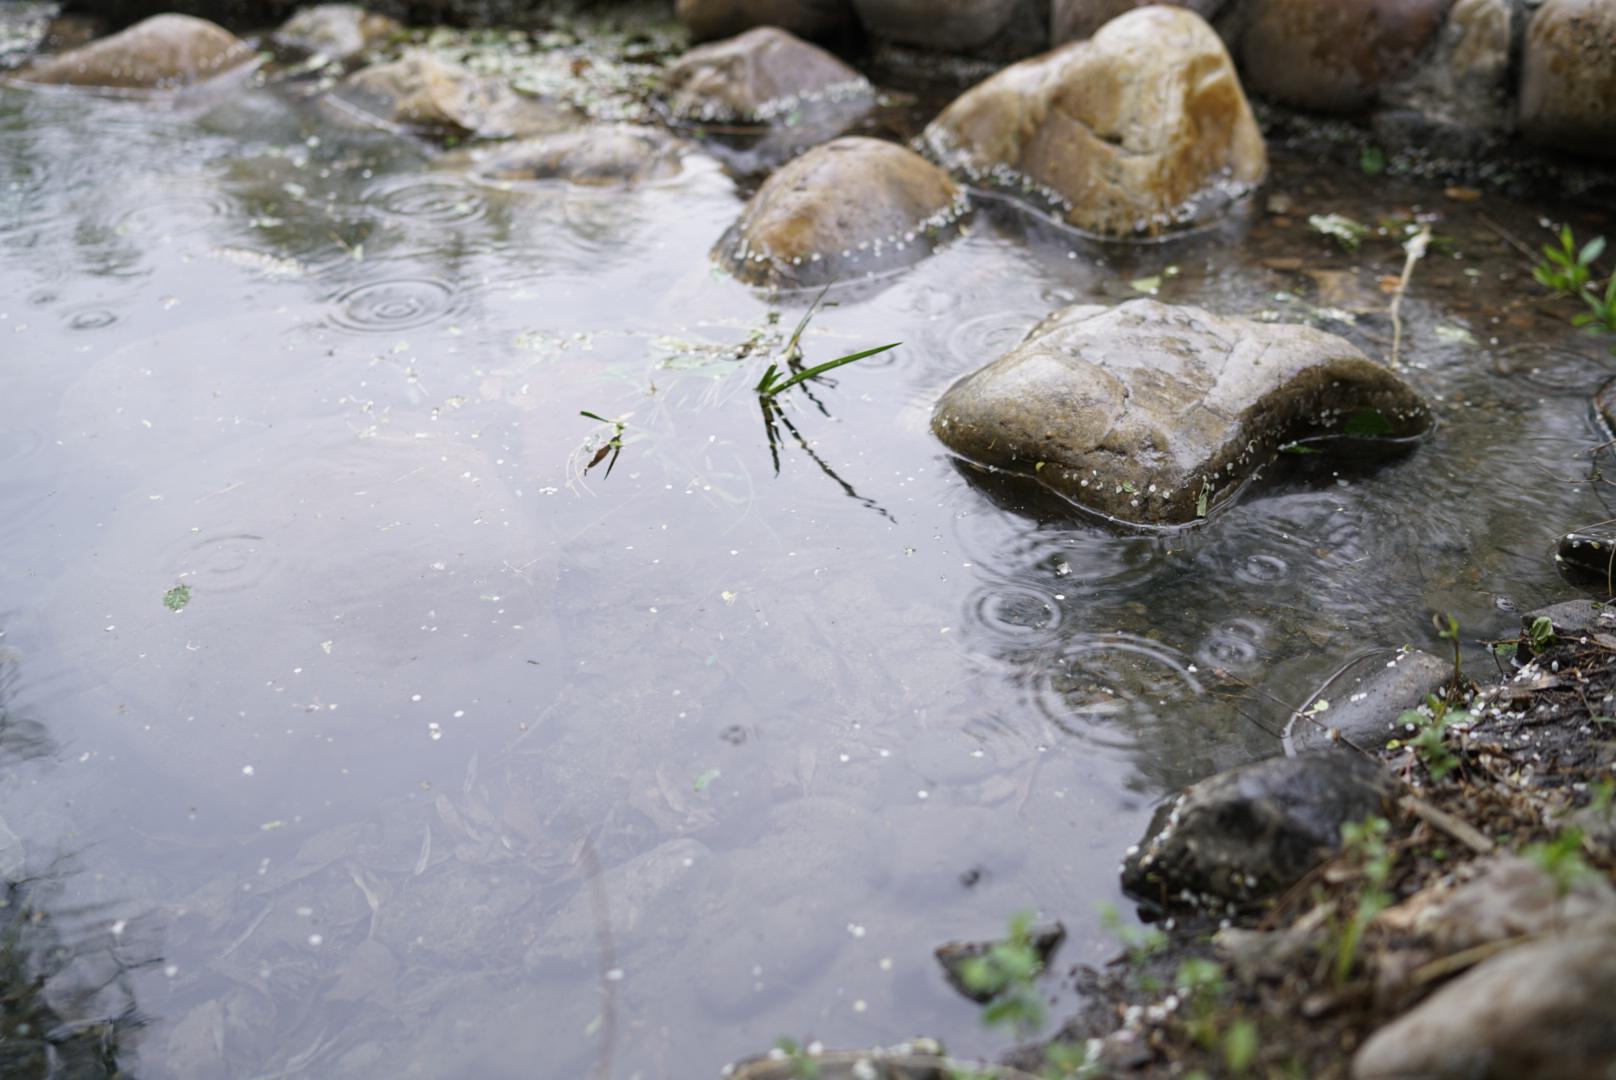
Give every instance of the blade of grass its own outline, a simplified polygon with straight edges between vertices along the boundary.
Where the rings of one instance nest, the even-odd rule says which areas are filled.
[[[827,285],[816,297],[799,321],[788,340],[783,355],[789,361],[794,355],[800,355],[800,339],[811,319],[831,287]]]
[[[789,379],[777,384],[771,384],[769,380],[775,375],[775,366],[771,365],[757,389],[760,394],[773,397],[795,385],[839,367],[888,351],[899,346],[902,342],[896,342],[843,356],[801,371]]]

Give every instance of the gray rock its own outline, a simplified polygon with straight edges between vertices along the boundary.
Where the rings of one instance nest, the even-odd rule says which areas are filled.
[[[1581,875],[1562,895],[1554,878],[1534,861],[1511,855],[1501,855],[1487,859],[1476,868],[1477,876],[1452,891],[1447,897],[1421,910],[1413,927],[1444,952],[1454,952],[1491,942],[1567,929],[1616,933],[1616,890],[1602,874]]]
[[[1296,107],[1328,112],[1356,112],[1373,104],[1383,85],[1403,75],[1428,48],[1444,20],[1451,0],[1245,0],[1229,24],[1246,84],[1254,91]]]
[[[779,1050],[736,1063],[726,1074],[731,1080],[796,1080],[809,1075],[825,1080],[933,1080],[947,1076],[973,1076],[986,1073],[1001,1080],[1034,1080],[1032,1075],[1007,1066],[992,1066],[946,1058],[941,1046],[931,1040],[922,1039],[908,1043],[865,1051],[823,1051],[807,1055],[811,1067]]]
[[[1584,847],[1604,862],[1616,861],[1616,807],[1589,805],[1572,814],[1566,821],[1567,827],[1579,829],[1582,833]]]
[[[1123,888],[1143,902],[1164,907],[1219,908],[1255,902],[1289,887],[1340,846],[1342,825],[1390,812],[1397,784],[1380,766],[1357,752],[1341,751],[1268,759],[1221,773],[1193,785],[1157,812],[1141,844],[1129,850],[1122,869]]]
[[[1213,218],[1262,179],[1268,166],[1264,145],[1230,57],[1216,33],[1197,15],[1184,8],[1151,5],[1111,20],[1094,36],[1004,69],[959,97],[923,133],[926,151],[959,176],[1046,205],[1076,228],[1105,235],[1154,234]]]
[[[210,79],[249,62],[254,53],[246,43],[212,22],[185,15],[166,14],[153,16],[121,32],[64,53],[39,60],[15,75],[18,80],[26,83],[124,89],[170,90]]]
[[[1616,7],[1607,0],[1547,0],[1534,15],[1529,26],[1522,60],[1519,96],[1519,123],[1522,134],[1531,140],[1576,153],[1605,158],[1616,157]]]
[[[1455,0],[1425,57],[1401,78],[1383,87],[1378,95],[1382,107],[1411,109],[1428,123],[1443,124],[1455,129],[1504,130],[1512,125],[1511,96],[1508,81],[1512,43],[1512,0]]]
[[[903,44],[954,52],[966,52],[987,47],[998,39],[1014,36],[1023,38],[1022,46],[1027,52],[1044,44],[1040,5],[1032,0],[852,0],[861,23],[875,37]],[[1023,26],[1036,27],[1036,35],[1030,38]]]
[[[1521,616],[1521,631],[1529,636],[1533,624],[1539,618],[1549,618],[1558,637],[1573,637],[1599,632],[1616,633],[1616,608],[1586,598],[1562,602],[1529,612]]]
[[[1574,935],[1523,945],[1490,959],[1446,985],[1407,1014],[1376,1032],[1355,1055],[1350,1072],[1355,1080],[1514,1080],[1524,1077],[1607,1077],[1616,1066],[1616,1027],[1611,1004],[1616,998],[1616,935]]]
[[[390,17],[370,12],[357,4],[327,3],[301,9],[272,35],[274,42],[281,46],[323,56],[336,61],[348,60],[402,33],[402,25]]]
[[[499,79],[480,75],[418,49],[393,62],[369,66],[347,77],[332,91],[331,100],[369,121],[433,136],[473,135],[500,138],[557,133],[576,126],[571,114],[564,110],[518,95]]]
[[[1616,573],[1616,535],[1606,526],[1601,525],[1564,534],[1557,540],[1555,560],[1558,567],[1572,576],[1608,582]]]
[[[515,182],[557,180],[586,186],[626,186],[675,175],[680,171],[682,143],[658,129],[626,124],[594,126],[574,132],[540,136],[503,146],[477,166],[477,174],[486,181]]]
[[[1330,706],[1322,713],[1295,716],[1285,732],[1288,753],[1323,748],[1340,739],[1366,752],[1380,749],[1389,739],[1399,734],[1397,720],[1401,713],[1424,703],[1428,695],[1439,691],[1453,675],[1452,663],[1417,649],[1399,653],[1387,662],[1375,661],[1372,667],[1326,688],[1323,693]]]
[[[1026,475],[1094,512],[1125,522],[1153,525],[1185,524],[1204,516],[1233,496],[1290,440],[1371,430],[1396,437],[1419,435],[1431,424],[1428,407],[1408,384],[1340,338],[1309,327],[1265,324],[1139,298],[1110,309],[1083,304],[1060,311],[1034,328],[1020,347],[954,384],[941,398],[932,419],[933,432],[957,454],[983,465]]]
[[[1052,46],[1089,38],[1107,22],[1136,8],[1149,5],[1154,0],[1052,0],[1050,12],[1050,39]],[[1173,6],[1188,7],[1210,21],[1224,5],[1226,0],[1163,0]]]
[[[790,33],[812,38],[826,37],[844,30],[852,24],[852,10],[847,0],[677,0],[676,11],[678,19],[688,27],[697,40],[707,40],[731,36],[758,27],[777,27]]]
[[[874,102],[873,87],[863,76],[828,52],[775,27],[762,27],[725,41],[717,42],[690,50],[667,70],[663,80],[671,111],[682,120],[759,123],[802,121],[804,113],[860,114]]]
[[[966,966],[969,961],[986,956],[997,946],[1006,943],[1001,941],[948,942],[934,950],[934,955],[942,967],[949,984],[965,998],[984,1005],[998,995],[998,988],[989,990],[973,985],[966,976]],[[1037,967],[1040,972],[1048,968],[1059,948],[1066,938],[1066,931],[1062,923],[1056,922],[1028,927],[1026,944],[1037,957]]]
[[[717,244],[713,255],[740,279],[756,286],[801,287],[873,275],[898,268],[925,256],[949,233],[969,208],[966,196],[943,171],[902,146],[874,139],[852,137],[838,139],[803,154],[774,173],[751,199],[738,221]]]

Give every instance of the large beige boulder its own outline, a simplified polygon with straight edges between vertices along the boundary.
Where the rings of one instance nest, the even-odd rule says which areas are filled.
[[[1547,0],[1532,18],[1523,55],[1519,95],[1519,125],[1527,139],[1576,153],[1605,158],[1616,157],[1616,5],[1607,0]]]
[[[830,53],[776,27],[762,27],[730,39],[694,48],[669,67],[663,79],[671,111],[682,119],[709,122],[779,122],[799,114],[848,111],[861,112],[873,102],[873,87],[862,75]]]
[[[727,37],[758,27],[773,26],[804,37],[819,38],[830,36],[847,28],[852,23],[852,12],[847,0],[677,0],[676,11],[678,19],[689,28],[696,39],[705,40]]]
[[[574,127],[576,122],[567,111],[517,94],[500,79],[478,74],[421,50],[413,50],[396,61],[369,66],[347,77],[332,91],[331,100],[348,112],[373,123],[412,130],[422,134],[500,138],[557,133]]]
[[[922,139],[931,155],[960,176],[1032,198],[1052,208],[1072,226],[1107,235],[1152,234],[1209,218],[1263,179],[1267,162],[1263,141],[1232,63],[1215,31],[1193,11],[1150,5],[1108,22],[1095,36],[1007,68],[962,95],[927,128]]]
[[[15,76],[21,81],[39,84],[128,89],[175,89],[208,79],[245,64],[255,55],[246,43],[214,23],[184,14],[155,15],[117,34],[36,62]]]
[[[713,251],[716,258],[741,280],[757,285],[799,287],[884,273],[921,258],[946,237],[969,207],[965,195],[941,169],[900,145],[868,138],[850,137],[823,144],[795,159],[769,177]]]
[[[1381,86],[1407,72],[1429,45],[1442,24],[1452,0],[1246,0],[1232,32],[1238,35],[1240,67],[1248,86],[1255,92],[1299,108],[1330,112],[1354,112],[1372,105]]]
[[[1417,435],[1431,424],[1428,407],[1402,379],[1340,338],[1306,326],[1267,324],[1139,298],[1109,309],[1089,304],[1069,307],[1043,320],[1016,349],[955,383],[940,399],[932,419],[933,432],[958,455],[983,466],[1027,476],[1101,516],[1140,525],[1182,525],[1211,514],[1273,460],[1280,446],[1295,439],[1340,434]]]

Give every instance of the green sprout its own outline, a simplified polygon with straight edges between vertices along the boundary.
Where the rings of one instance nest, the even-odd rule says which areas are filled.
[[[770,363],[755,389],[760,396],[766,399],[772,399],[791,387],[835,369],[888,351],[899,346],[902,342],[896,342],[842,356],[797,372],[786,379],[776,363]]]
[[[1396,856],[1386,842],[1390,824],[1383,818],[1372,816],[1359,822],[1342,825],[1343,843],[1347,856],[1359,864],[1365,879],[1365,886],[1357,906],[1350,915],[1336,924],[1333,978],[1338,989],[1345,984],[1356,966],[1363,933],[1375,917],[1392,902],[1386,885]]]
[[[1559,233],[1560,248],[1545,245],[1542,249],[1546,258],[1533,268],[1533,276],[1541,284],[1559,294],[1570,297],[1582,296],[1590,281],[1592,264],[1604,250],[1606,242],[1604,237],[1596,237],[1578,250],[1572,230],[1567,224]]]

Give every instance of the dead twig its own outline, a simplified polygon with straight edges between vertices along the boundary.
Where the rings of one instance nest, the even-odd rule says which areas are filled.
[[[1494,842],[1469,824],[1413,795],[1406,795],[1399,801],[1402,809],[1464,844],[1479,854],[1490,854],[1495,848]]]
[[[1416,265],[1426,253],[1432,236],[1429,224],[1422,226],[1419,232],[1404,244],[1407,257],[1391,302],[1389,312],[1393,327],[1393,337],[1389,365],[1394,368],[1399,366],[1403,332],[1400,314],[1401,304],[1412,277]]]

